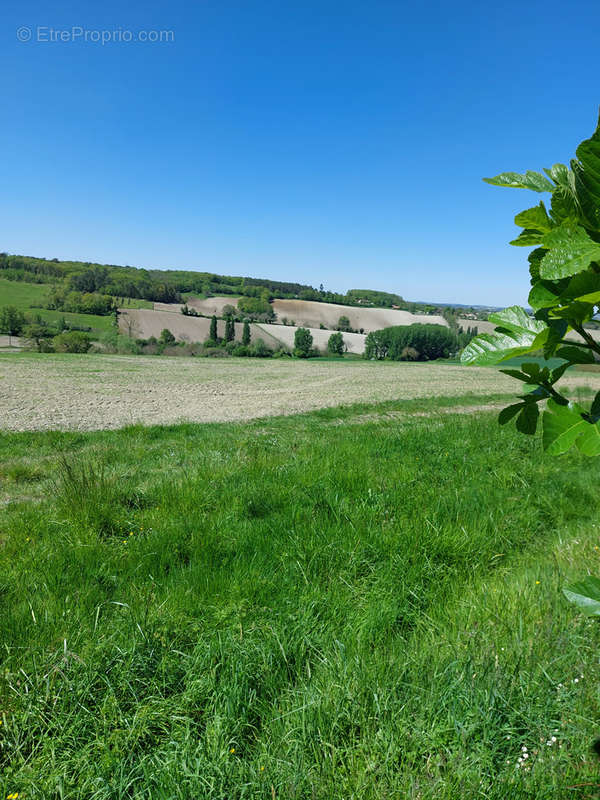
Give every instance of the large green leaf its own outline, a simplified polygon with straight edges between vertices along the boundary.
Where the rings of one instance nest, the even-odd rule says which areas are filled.
[[[568,600],[572,602],[579,607],[581,611],[588,616],[600,616],[600,579],[593,576],[587,576],[587,577],[575,583],[568,585],[563,588],[563,592]]]
[[[546,324],[529,316],[523,309],[517,306],[512,306],[500,312],[490,314],[489,320],[498,326],[493,333],[483,333],[474,338],[465,348],[461,356],[461,363],[466,364],[492,365],[512,357],[527,353],[542,347],[548,332]]]
[[[558,225],[565,221],[570,221],[575,224],[579,219],[579,212],[574,192],[561,187],[555,190],[552,196],[550,214],[554,223]]]
[[[569,175],[570,171],[568,167],[561,163],[555,163],[551,169],[544,168],[544,172],[559,186],[565,188],[569,188]]]
[[[546,232],[550,231],[553,227],[552,222],[547,213],[544,203],[541,201],[538,205],[521,212],[515,216],[515,224],[526,229],[532,229],[537,231]]]
[[[498,312],[494,312],[489,315],[488,320],[505,330],[520,334],[527,334],[535,336],[544,330],[545,326],[544,323],[529,315],[524,309],[519,306],[511,306]]]
[[[586,421],[582,416],[583,410],[575,404],[561,405],[554,400],[548,400],[547,408],[543,415],[543,446],[551,455],[557,455],[567,451],[575,444],[581,452],[589,456],[600,454],[600,431],[597,425]]]
[[[576,300],[581,302],[596,303],[600,300],[600,274],[592,270],[587,270],[572,277],[568,283],[562,294],[565,299]]]
[[[586,427],[576,442],[578,450],[587,456],[595,456],[600,454],[600,428],[598,427],[598,423],[586,422]]]
[[[513,172],[508,172],[502,173],[492,178],[484,178],[483,180],[492,185],[508,187],[529,189],[538,192],[553,192],[555,185],[540,173],[528,170],[525,174],[521,174]]]
[[[600,230],[600,121],[597,129],[591,138],[582,142],[576,150],[577,160],[572,161],[572,167],[577,198],[582,212],[588,226],[596,230]]]
[[[566,360],[574,364],[591,364],[595,363],[594,355],[591,350],[573,345],[568,345],[558,349],[556,352],[556,357]]]
[[[539,281],[533,285],[528,297],[528,301],[531,307],[536,311],[542,308],[552,308],[560,304],[560,295],[557,290],[555,283],[546,281]]]
[[[592,262],[600,260],[600,245],[593,240],[582,227],[573,225],[567,222],[552,230],[543,237],[543,245],[549,249],[542,259],[540,265],[540,278],[554,280],[571,276],[588,268]]]
[[[526,402],[516,421],[516,427],[518,431],[527,435],[532,435],[536,432],[539,415],[539,410],[537,404],[534,402]]]

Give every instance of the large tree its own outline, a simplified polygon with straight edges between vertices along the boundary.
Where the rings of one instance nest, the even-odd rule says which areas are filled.
[[[300,327],[295,331],[294,346],[294,354],[298,357],[306,358],[310,355],[313,344],[313,336],[307,328]]]
[[[327,347],[329,353],[333,355],[343,355],[344,351],[344,341],[343,336],[341,332],[338,332],[331,334],[328,340]]]
[[[26,322],[24,314],[20,310],[13,306],[5,306],[0,311],[0,332],[8,335],[9,339],[9,346],[12,346],[11,336],[17,336],[21,332]]]

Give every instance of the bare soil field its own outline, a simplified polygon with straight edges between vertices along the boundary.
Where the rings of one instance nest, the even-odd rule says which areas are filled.
[[[299,327],[259,323],[255,326],[262,330],[270,336],[276,339],[286,346],[288,349],[293,350],[295,334]],[[353,333],[343,333],[343,338],[348,352],[363,355],[365,348],[365,343],[366,335]],[[333,331],[316,328],[309,328],[313,338],[313,346],[323,352],[326,352],[328,340]],[[266,337],[262,337],[267,341]]]
[[[442,316],[416,315],[406,311],[381,308],[364,308],[302,300],[275,299],[272,304],[279,325],[284,317],[294,322],[297,327],[301,326],[319,329],[321,324],[331,331],[336,329],[340,316],[349,317],[351,327],[357,330],[364,329],[365,333],[394,325],[408,325],[416,323],[425,323],[447,325]],[[236,305],[239,298],[231,296],[219,296],[205,299],[193,298],[188,299],[188,306],[207,316],[220,315],[225,305]],[[166,304],[154,303],[155,310],[179,310],[182,306],[175,304]]]
[[[85,430],[117,428],[136,423],[149,425],[182,422],[234,421],[300,412],[343,404],[429,397],[459,397],[469,394],[484,396],[515,392],[515,381],[493,369],[449,365],[358,362],[324,362],[295,360],[205,359],[102,355],[24,354],[0,354],[0,430]],[[600,390],[600,374],[567,376],[565,383],[570,386],[587,385]]]
[[[230,296],[217,296],[204,299],[200,298],[192,297],[187,300],[187,305],[205,316],[221,315],[225,306],[230,305],[236,307],[239,296],[228,295]],[[160,310],[171,311],[175,309],[180,310],[182,304],[154,303],[154,310]]]
[[[350,326],[356,330],[363,328],[365,333],[396,325],[408,325],[416,323],[425,323],[447,325],[442,316],[416,315],[406,311],[382,308],[363,308],[309,301],[276,299],[272,305],[280,322],[284,317],[295,321],[295,325],[317,328],[322,324],[329,330],[336,329],[340,316],[346,316],[350,321]]]
[[[179,310],[181,306],[170,306],[164,304],[169,310],[162,311],[146,309],[121,309],[119,316],[119,328],[122,333],[129,335],[133,338],[148,338],[152,336],[159,337],[162,330],[166,328],[173,334],[178,341],[203,342],[209,337],[210,319],[206,317],[192,317],[181,314]],[[272,347],[277,344],[278,339],[270,335],[269,331],[261,326],[250,324],[252,341],[262,338],[268,346]],[[218,335],[223,338],[225,334],[225,320],[217,320]],[[243,330],[243,323],[235,323],[236,340],[241,341]]]
[[[152,336],[159,337],[162,330],[167,327],[179,341],[202,342],[209,337],[210,318],[206,317],[191,317],[180,314],[179,305],[155,304],[155,306],[161,305],[168,310],[122,309],[119,316],[119,327],[121,332],[130,335],[134,338],[148,338]],[[271,324],[253,323],[250,325],[252,341],[262,338],[271,349],[279,342],[293,350],[296,327]],[[344,333],[344,339],[349,352],[360,354],[364,352],[365,335]],[[332,330],[311,329],[315,347],[325,351],[327,347],[327,342]],[[236,339],[242,341],[243,323],[235,323]],[[218,335],[223,337],[225,326],[224,320],[218,320]]]

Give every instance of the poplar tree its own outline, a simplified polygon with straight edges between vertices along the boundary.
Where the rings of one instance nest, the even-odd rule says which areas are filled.
[[[209,339],[214,341],[218,341],[217,320],[216,316],[212,316],[211,320],[209,332]]]
[[[229,315],[226,319],[225,328],[225,341],[228,342],[235,340],[235,326],[233,318]]]
[[[251,339],[251,335],[250,326],[248,320],[245,320],[244,323],[243,328],[242,341],[242,345],[247,346],[250,344]]]

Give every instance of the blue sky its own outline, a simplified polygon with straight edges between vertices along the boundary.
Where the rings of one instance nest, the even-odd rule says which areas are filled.
[[[526,249],[510,247],[514,214],[540,200],[538,195],[487,186],[480,178],[506,170],[538,169],[571,158],[577,143],[594,131],[600,100],[596,65],[598,2],[460,3],[290,1],[109,2],[14,2],[0,11],[2,197],[0,201],[0,250],[31,255],[165,268],[187,268],[321,284],[330,289],[375,288],[398,292],[407,299],[504,305],[527,300]],[[93,30],[173,31],[173,42],[93,42]],[[74,41],[48,41],[50,30],[72,32],[73,27],[87,31]],[[16,30],[24,26],[31,30],[31,41],[17,41]]]

